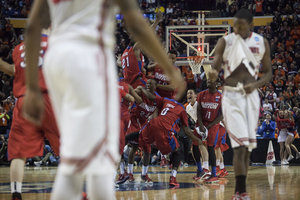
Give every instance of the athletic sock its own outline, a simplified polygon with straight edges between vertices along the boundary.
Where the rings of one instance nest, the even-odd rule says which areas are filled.
[[[148,166],[142,166],[142,175],[145,176],[147,174]]]
[[[203,170],[201,164],[201,160],[200,162],[196,162],[197,168],[199,172],[202,172]]]
[[[171,176],[176,177],[177,173],[177,171],[176,170],[172,170],[171,175]]]
[[[203,164],[203,168],[208,169],[209,169],[209,162],[208,161],[204,161]]]
[[[126,163],[122,162],[120,164],[120,173],[123,174],[125,173],[125,164]]]
[[[11,193],[16,193],[14,192],[21,193],[22,186],[22,182],[11,182]]]
[[[236,176],[236,188],[237,192],[239,192],[241,194],[246,192],[246,176],[244,175],[238,175],[240,176]]]
[[[220,165],[220,169],[224,169],[224,162],[221,162]]]
[[[133,173],[133,164],[128,164],[128,173],[134,174]]]
[[[211,172],[214,177],[216,177],[216,166],[212,166],[212,172]]]
[[[217,159],[216,162],[216,166],[220,166],[220,159]]]

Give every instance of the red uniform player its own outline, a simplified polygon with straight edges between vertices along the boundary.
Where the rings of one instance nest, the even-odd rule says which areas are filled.
[[[215,146],[216,160],[216,167],[217,165],[216,173],[220,179],[228,175],[228,173],[226,169],[225,168],[224,163],[224,159],[222,153],[223,152],[230,148],[229,147],[226,142],[226,130],[224,125],[221,121],[220,124],[218,134],[218,140]]]
[[[177,169],[178,169],[180,162],[180,156],[178,150],[179,145],[176,138],[173,134],[179,131],[177,124],[180,120],[184,131],[191,139],[198,141],[201,145],[201,140],[194,136],[191,132],[188,125],[188,117],[182,104],[171,99],[155,96],[144,89],[141,89],[147,98],[157,103],[157,107],[160,113],[158,117],[154,118],[139,132],[135,132],[130,134],[126,136],[126,140],[130,140],[134,139],[139,138],[139,145],[143,148],[146,146],[155,142],[157,147],[163,155],[172,152],[170,159],[172,163],[173,168],[172,172],[169,185],[176,186],[180,184],[176,180]]]
[[[25,75],[25,69],[26,65],[25,60],[25,46],[23,42],[14,48],[13,55],[14,66],[6,63],[1,60],[0,65],[0,70],[10,75],[14,75],[14,83],[13,90],[14,96],[18,99],[13,114],[13,119],[11,129],[9,136],[8,149],[8,156],[11,163],[10,173],[14,175],[11,176],[11,184],[13,184],[12,191],[13,199],[21,199],[21,191],[23,176],[22,176],[26,159],[36,156],[43,156],[44,142],[45,138],[48,139],[55,154],[59,156],[59,133],[50,101],[42,72],[43,58],[48,44],[47,39],[47,35],[42,35],[40,46],[39,68],[40,66],[39,75],[39,85],[43,95],[45,104],[44,107],[44,117],[41,126],[37,126],[26,120],[24,118],[22,114],[22,107],[26,90]]]

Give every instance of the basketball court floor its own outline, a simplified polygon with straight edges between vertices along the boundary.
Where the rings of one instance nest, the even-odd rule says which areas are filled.
[[[155,167],[149,167],[148,174],[154,182],[153,185],[146,185],[140,182],[141,167],[135,167],[134,172],[135,182],[121,185],[116,191],[116,199],[119,200],[203,200],[230,200],[235,188],[234,179],[233,166],[226,166],[226,168],[230,174],[224,178],[220,178],[220,184],[209,185],[198,181],[195,182],[192,178],[195,174],[196,166],[182,167],[178,170],[177,180],[180,184],[179,188],[169,187],[170,169]],[[269,167],[263,166],[250,166],[249,171],[247,190],[252,200],[300,200],[300,166],[273,166]],[[23,190],[23,200],[46,200],[50,199],[50,195],[55,177],[57,169],[56,167],[25,167]],[[9,167],[0,167],[0,200],[6,200],[11,199],[10,191],[9,172]]]

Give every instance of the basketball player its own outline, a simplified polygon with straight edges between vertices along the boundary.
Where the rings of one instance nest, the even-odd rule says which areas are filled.
[[[196,127],[200,127],[199,128],[201,132],[206,132],[205,127],[208,131],[207,138],[207,146],[209,161],[212,167],[211,176],[204,181],[207,183],[213,183],[219,181],[216,175],[216,158],[214,149],[218,139],[219,123],[223,118],[221,110],[221,101],[222,97],[220,92],[216,89],[217,85],[216,82],[212,82],[208,78],[207,83],[208,90],[205,90],[199,93],[197,99],[198,104],[197,109],[197,122]],[[207,170],[208,168],[208,162],[204,162],[204,169]],[[198,138],[202,139],[195,129],[194,134]],[[195,146],[201,145],[194,141],[193,144]]]
[[[228,175],[228,173],[224,166],[224,159],[222,153],[222,152],[226,151],[229,147],[226,143],[226,130],[224,125],[221,121],[220,123],[218,135],[218,140],[215,146],[216,162],[216,164],[217,168],[216,173],[219,178],[222,178]]]
[[[224,69],[225,73],[224,77],[225,81],[223,96],[222,106],[226,129],[230,137],[234,155],[233,156],[233,162],[236,179],[236,185],[235,194],[232,199],[250,199],[246,191],[246,178],[248,170],[249,158],[252,149],[256,148],[256,130],[259,113],[259,106],[260,106],[258,93],[256,89],[263,86],[270,80],[272,72],[271,68],[270,51],[268,41],[259,35],[250,31],[253,26],[253,17],[251,12],[247,10],[239,10],[234,17],[234,33],[230,34],[219,40],[216,48],[215,55],[212,65],[212,69],[209,73],[210,81],[216,81],[223,61],[225,64]],[[228,58],[232,50],[231,47],[238,34],[244,39],[245,44],[249,47],[257,62],[262,64],[262,68],[264,72],[263,76],[257,81],[258,66],[249,65],[239,64],[235,70],[231,70],[234,66],[228,66]]]
[[[147,71],[153,71],[154,75],[154,78],[157,82],[157,88],[156,90],[158,94],[162,97],[167,97],[165,98],[173,99],[175,95],[175,90],[176,88],[171,84],[170,83],[168,77],[164,74],[162,69],[156,64],[157,65],[152,65],[147,67]],[[170,61],[174,66],[174,69],[178,70],[178,69],[175,65],[175,63],[177,59],[177,51],[172,49],[168,51],[168,57]],[[161,157],[162,157],[161,160],[160,167],[165,168],[163,167],[167,167],[168,163],[165,155],[162,154]]]
[[[144,67],[144,57],[141,51],[139,43],[136,42],[132,36],[133,35],[130,35],[131,39],[131,41],[129,45],[125,50],[122,55],[121,59],[124,76],[125,82],[131,85],[134,89],[138,87],[138,86],[142,86],[145,87],[147,81],[146,76],[143,72],[145,70]],[[163,16],[161,12],[156,13],[156,18],[154,22],[151,26],[151,29],[155,29],[158,24],[162,18]]]
[[[170,160],[172,167],[172,173],[171,173],[169,185],[174,186],[180,186],[176,179],[177,172],[180,162],[180,156],[178,152],[178,148],[179,146],[176,138],[173,134],[179,131],[179,127],[177,124],[180,120],[184,131],[191,139],[196,141],[201,145],[201,140],[193,135],[189,128],[188,123],[188,118],[184,108],[182,104],[172,99],[164,98],[157,95],[156,96],[152,94],[148,91],[143,88],[140,88],[146,97],[150,100],[155,102],[160,113],[156,118],[151,119],[149,123],[139,132],[134,132],[126,136],[126,141],[132,141],[138,138],[139,144],[142,148],[155,142],[157,147],[163,155],[171,153]]]
[[[39,36],[44,23],[50,24],[50,14],[52,21],[52,30],[47,54],[45,59],[44,72],[59,128],[61,145],[60,147],[61,159],[51,199],[55,200],[68,199],[76,200],[81,198],[83,179],[87,176],[87,191],[91,199],[114,199],[114,186],[112,178],[115,168],[115,164],[119,156],[118,146],[119,138],[119,94],[116,81],[117,77],[113,52],[115,40],[114,30],[115,24],[115,4],[120,7],[128,28],[135,39],[148,55],[159,62],[175,85],[184,91],[182,84],[183,80],[180,74],[173,70],[173,66],[169,62],[166,54],[162,48],[160,43],[143,18],[135,0],[115,0],[111,1],[103,0],[74,0],[70,1],[62,0],[40,0],[34,2],[28,21],[26,31],[26,78],[27,88],[23,108],[28,119],[37,124],[41,123],[44,107],[43,99],[38,83],[38,61],[40,46]]]
[[[36,156],[43,156],[44,142],[45,136],[49,141],[56,155],[59,155],[59,134],[55,119],[42,72],[43,57],[47,49],[48,43],[47,30],[43,29],[40,46],[39,69],[39,86],[42,93],[42,96],[45,102],[44,112],[45,112],[43,120],[39,126],[37,126],[24,119],[21,111],[23,104],[26,87],[25,78],[25,69],[26,65],[25,60],[25,46],[23,42],[14,48],[13,57],[14,65],[10,65],[0,59],[0,70],[9,75],[14,77],[13,92],[16,98],[18,98],[13,114],[13,119],[11,129],[9,136],[8,149],[8,156],[11,161],[10,169],[11,191],[13,200],[18,200],[22,199],[21,192],[24,171],[24,167],[26,159]]]
[[[135,90],[136,93],[142,97],[143,103],[134,105],[130,113],[130,119],[129,126],[127,132],[128,133],[137,132],[141,130],[147,123],[148,122],[148,118],[154,113],[157,107],[155,102],[148,100],[140,88],[144,88],[142,86],[138,86]],[[148,177],[147,172],[148,167],[150,160],[151,147],[150,144],[143,148],[143,159],[142,174],[141,179],[146,183],[153,183],[151,179]],[[131,145],[132,147],[130,150],[128,157],[128,171],[129,177],[128,182],[132,182],[135,180],[133,176],[133,166],[134,162],[135,154],[138,149],[138,141],[131,141]],[[146,90],[150,92],[151,94],[155,95],[155,91],[157,87],[157,82],[153,79],[149,79],[146,84]]]

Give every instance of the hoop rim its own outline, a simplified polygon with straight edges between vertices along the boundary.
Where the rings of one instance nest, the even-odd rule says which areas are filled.
[[[187,56],[187,60],[190,61],[194,61],[196,63],[200,64],[203,59],[205,59],[205,56]]]

